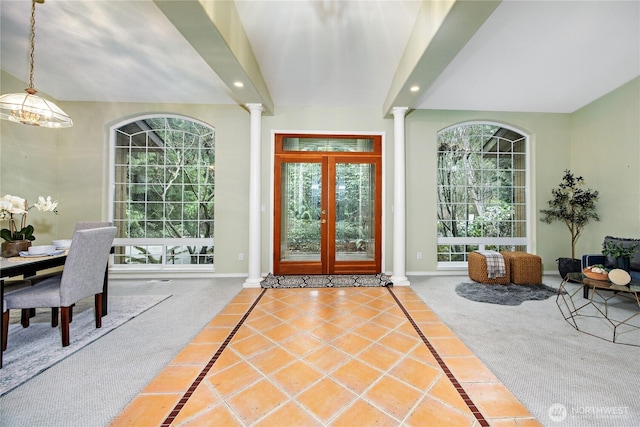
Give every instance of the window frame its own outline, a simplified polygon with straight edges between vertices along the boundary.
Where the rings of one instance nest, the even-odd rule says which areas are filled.
[[[213,249],[210,255],[213,259],[215,252],[215,226],[212,237],[206,238],[184,238],[166,237],[160,238],[154,237],[142,238],[138,237],[132,238],[120,237],[123,231],[119,229],[114,241],[115,253],[113,257],[117,260],[118,256],[125,257],[128,249],[136,246],[157,247],[161,248],[161,263],[121,263],[113,262],[111,268],[115,270],[131,271],[135,270],[154,271],[174,270],[185,271],[202,271],[215,272],[215,260],[211,263],[203,263],[193,264],[189,263],[179,264],[170,263],[171,255],[168,251],[171,247],[182,246],[209,246]],[[188,121],[209,129],[213,135],[213,147],[215,160],[216,138],[216,130],[214,126],[194,118],[181,115],[165,113],[157,113],[129,117],[110,126],[109,137],[109,160],[108,168],[109,180],[108,203],[108,217],[110,221],[117,225],[115,221],[115,210],[117,186],[116,179],[116,161],[117,133],[122,127],[134,122],[151,119],[174,119]],[[215,223],[215,207],[213,208],[211,221]],[[214,179],[214,192],[215,196],[215,177]]]
[[[531,166],[532,150],[529,133],[523,130],[501,122],[486,120],[476,120],[457,123],[442,129],[436,133],[436,170],[438,166],[440,135],[455,128],[476,125],[496,126],[517,133],[522,137],[524,144],[524,193],[525,233],[525,237],[441,237],[436,229],[436,254],[437,270],[459,270],[466,269],[468,265],[467,260],[468,251],[466,249],[463,253],[464,261],[438,261],[439,245],[477,246],[479,250],[484,250],[489,246],[519,246],[522,251],[533,252],[535,247],[532,236],[534,232],[535,208],[531,195]],[[436,210],[439,205],[438,190],[440,183],[436,179]],[[436,217],[436,228],[440,226],[440,219]]]

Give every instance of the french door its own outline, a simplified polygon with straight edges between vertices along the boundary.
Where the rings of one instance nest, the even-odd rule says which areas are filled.
[[[306,136],[276,134],[274,222],[275,220],[274,274],[331,274],[376,273],[381,272],[381,172],[380,137],[344,136]]]

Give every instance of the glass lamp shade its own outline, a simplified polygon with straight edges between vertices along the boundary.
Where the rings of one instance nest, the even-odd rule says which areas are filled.
[[[32,89],[27,89],[25,93],[17,93],[7,94],[0,96],[0,119],[2,119],[33,126],[39,126],[51,128],[62,128],[71,127],[73,123],[70,117],[55,104],[36,95],[36,91]]]

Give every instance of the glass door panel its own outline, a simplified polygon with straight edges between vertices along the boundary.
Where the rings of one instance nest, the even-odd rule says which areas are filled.
[[[280,261],[321,261],[321,231],[322,187],[322,165],[318,163],[282,163],[280,193]]]
[[[363,163],[337,163],[335,171],[335,261],[375,261],[375,231],[376,227],[375,202],[375,165]]]

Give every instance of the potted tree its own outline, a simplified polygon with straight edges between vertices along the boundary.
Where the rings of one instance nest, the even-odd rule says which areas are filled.
[[[540,210],[542,222],[549,223],[559,221],[565,224],[570,232],[571,258],[558,258],[558,268],[561,276],[565,277],[568,272],[581,272],[581,261],[575,257],[575,245],[585,227],[591,220],[600,221],[596,211],[596,203],[599,193],[589,188],[583,190],[584,182],[583,176],[575,176],[569,170],[565,170],[562,180],[557,188],[552,189],[552,199],[548,201],[548,209]]]

